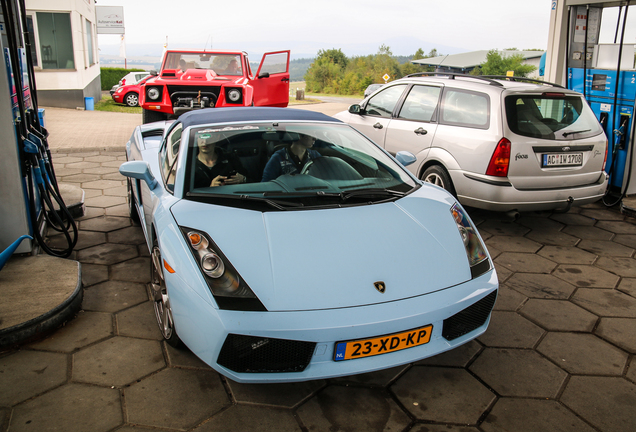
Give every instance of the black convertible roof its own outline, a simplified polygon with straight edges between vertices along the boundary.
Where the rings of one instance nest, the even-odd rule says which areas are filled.
[[[183,126],[184,129],[190,126],[194,126],[203,124],[237,122],[266,121],[313,121],[341,123],[341,121],[321,113],[310,111],[285,108],[259,107],[237,107],[235,108],[213,108],[191,111],[179,117],[179,121]]]

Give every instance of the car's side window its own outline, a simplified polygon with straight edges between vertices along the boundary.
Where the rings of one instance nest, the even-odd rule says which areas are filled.
[[[176,163],[178,159],[179,150],[181,142],[182,126],[179,125],[173,129],[168,136],[161,150],[160,159],[162,174],[167,191],[174,191],[174,187],[176,171]]]
[[[439,123],[458,126],[486,129],[489,127],[490,110],[490,100],[487,94],[465,90],[453,89],[445,89],[442,98],[441,111]]]
[[[411,88],[405,100],[398,116],[399,118],[409,120],[426,122],[430,122],[434,120],[433,116],[434,116],[438,104],[439,96],[441,90],[439,87],[416,85]]]
[[[398,85],[392,86],[380,92],[371,98],[369,100],[365,108],[365,114],[375,116],[390,118],[395,107],[407,85]]]

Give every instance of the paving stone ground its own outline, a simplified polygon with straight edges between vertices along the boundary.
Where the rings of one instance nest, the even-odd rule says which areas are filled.
[[[37,431],[135,432],[140,431],[334,431],[489,432],[493,431],[632,432],[636,430],[636,262],[634,257],[636,221],[600,204],[573,209],[568,213],[528,213],[515,222],[500,214],[469,209],[494,259],[501,287],[489,330],[481,337],[453,351],[409,365],[364,375],[292,384],[252,385],[234,383],[215,372],[187,350],[177,350],[162,342],[147,289],[150,261],[140,228],[128,219],[124,178],[116,170],[125,159],[123,151],[85,151],[53,154],[59,182],[76,183],[87,191],[87,215],[79,220],[80,240],[73,257],[82,263],[82,279],[85,292],[83,309],[76,318],[43,339],[0,354],[0,432]],[[51,244],[62,240],[52,235]]]

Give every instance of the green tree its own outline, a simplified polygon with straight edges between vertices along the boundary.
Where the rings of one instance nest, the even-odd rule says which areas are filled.
[[[520,54],[516,54],[507,56],[503,56],[496,50],[490,50],[487,55],[487,58],[485,62],[481,64],[470,72],[471,75],[505,75],[509,71],[514,71],[514,76],[525,77],[529,74],[537,69],[536,66],[524,64],[524,57]]]

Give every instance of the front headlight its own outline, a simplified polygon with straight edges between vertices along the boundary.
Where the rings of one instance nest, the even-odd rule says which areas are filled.
[[[114,92],[116,93],[120,93],[124,90],[122,89],[124,88],[120,87]]]
[[[471,270],[471,276],[474,278],[490,270],[490,264],[486,250],[477,233],[475,228],[462,207],[456,203],[451,208],[451,213],[458,229],[465,248]]]
[[[265,311],[265,308],[247,284],[241,278],[236,270],[218,248],[204,232],[181,227],[182,231],[191,250],[217,303],[221,309],[252,311]]]
[[[148,98],[152,100],[156,100],[160,97],[160,93],[158,89],[154,87],[152,87],[147,90],[147,94]]]
[[[238,89],[229,89],[227,92],[227,98],[230,102],[237,103],[240,101],[242,95],[240,90]]]

